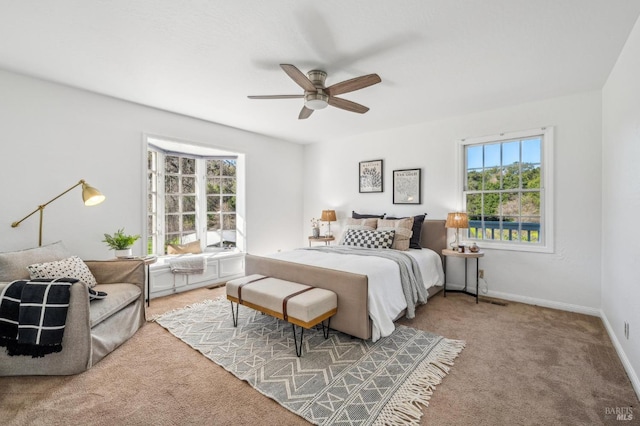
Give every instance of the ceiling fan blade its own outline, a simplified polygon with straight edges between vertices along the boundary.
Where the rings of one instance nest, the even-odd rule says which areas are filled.
[[[310,109],[305,106],[303,106],[303,107],[301,110],[298,118],[301,119],[307,119],[312,114],[314,110]]]
[[[381,82],[381,78],[376,74],[371,74],[367,75],[358,77],[335,84],[327,88],[326,91],[330,96],[338,95],[350,92],[364,88]]]
[[[304,95],[257,95],[252,95],[247,97],[250,99],[295,99],[304,98]]]
[[[369,108],[360,104],[340,98],[333,97],[329,97],[328,104],[341,109],[362,114],[366,113],[369,109]]]
[[[287,64],[280,64],[281,67],[290,78],[306,91],[310,91],[315,92],[317,90],[314,84],[308,79],[306,75],[301,72],[298,68],[293,65]]]

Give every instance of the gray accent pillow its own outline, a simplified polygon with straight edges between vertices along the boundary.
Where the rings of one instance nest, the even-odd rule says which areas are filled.
[[[11,281],[21,279],[30,279],[30,275],[27,267],[33,263],[47,262],[61,260],[70,257],[71,253],[65,248],[61,241],[40,247],[17,251],[0,253],[0,282],[5,281]]]

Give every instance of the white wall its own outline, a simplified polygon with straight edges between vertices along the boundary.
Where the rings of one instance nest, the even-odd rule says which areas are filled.
[[[602,307],[603,317],[638,395],[640,395],[640,382],[637,375],[640,370],[640,282],[637,265],[640,258],[640,228],[637,223],[640,205],[640,19],[636,24],[603,90],[602,193],[603,202],[602,219]],[[629,340],[624,335],[624,321],[629,322]]]
[[[455,140],[547,126],[555,126],[555,253],[549,254],[489,250],[481,262],[489,287],[490,295],[598,315],[600,304],[600,246],[601,202],[600,195],[601,93],[596,91],[444,120],[376,133],[326,144],[309,145],[305,149],[304,224],[308,230],[310,217],[318,217],[322,209],[335,208],[340,219],[348,217],[353,209],[362,213],[385,213],[396,216],[428,213],[428,218],[444,220],[447,212],[460,208],[461,197],[458,192],[457,145]],[[419,206],[392,205],[392,170],[419,167],[423,170],[423,204]],[[359,194],[358,189],[358,161],[384,159],[385,190],[380,194]]]
[[[106,259],[114,255],[101,241],[105,232],[111,233],[123,226],[129,233],[142,233],[144,196],[140,182],[145,161],[142,156],[142,132],[205,144],[246,154],[247,184],[247,213],[246,222],[248,251],[260,254],[298,246],[302,229],[298,226],[292,229],[291,224],[302,222],[302,147],[255,134],[11,73],[0,70],[0,163],[0,200],[0,252],[37,246],[38,224],[37,214],[14,229],[9,225],[83,178],[106,195],[106,202],[94,207],[84,207],[81,201],[81,190],[77,188],[47,207],[44,214],[44,244],[62,240],[69,249],[83,258]],[[134,247],[136,254],[142,254],[143,244],[139,240]],[[285,206],[279,194],[287,194]]]

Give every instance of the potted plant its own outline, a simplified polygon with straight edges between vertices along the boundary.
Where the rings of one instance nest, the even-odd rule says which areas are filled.
[[[140,235],[126,235],[124,232],[124,228],[120,229],[112,235],[104,234],[105,239],[103,240],[111,249],[115,250],[115,255],[119,258],[123,258],[132,257],[132,251],[131,247],[140,237]]]

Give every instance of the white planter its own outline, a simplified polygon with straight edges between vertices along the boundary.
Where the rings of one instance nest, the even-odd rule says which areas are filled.
[[[115,256],[118,258],[129,258],[133,257],[132,254],[132,249],[130,248],[126,249],[120,250],[115,250]]]

